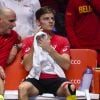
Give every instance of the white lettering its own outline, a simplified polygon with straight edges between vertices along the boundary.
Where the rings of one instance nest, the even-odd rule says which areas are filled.
[[[71,64],[81,64],[81,60],[71,60]]]
[[[80,84],[81,82],[81,80],[79,79],[72,79],[71,82],[75,84]]]

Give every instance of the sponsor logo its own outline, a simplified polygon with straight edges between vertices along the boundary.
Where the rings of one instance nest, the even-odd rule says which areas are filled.
[[[57,45],[53,45],[52,48],[55,49],[56,49]]]
[[[81,64],[81,60],[71,60],[71,64]]]
[[[68,46],[65,46],[63,50],[62,51],[64,52],[68,50]]]
[[[90,5],[88,6],[89,5],[85,5],[83,6],[79,6],[78,10],[79,8],[79,13],[87,13],[92,12],[92,9]]]
[[[31,49],[29,47],[25,49],[25,52],[27,52]]]
[[[79,79],[73,79],[70,81],[74,84],[80,84],[81,82],[81,80]]]

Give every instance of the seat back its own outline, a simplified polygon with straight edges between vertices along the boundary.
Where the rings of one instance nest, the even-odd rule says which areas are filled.
[[[86,49],[71,49],[71,64],[70,68],[66,71],[65,70],[66,77],[70,80],[71,80],[72,83],[75,84],[76,88],[78,89],[80,85],[83,74],[87,67],[91,67],[92,69],[96,68],[97,64],[97,59],[96,61],[97,57],[96,52],[94,50]]]
[[[93,92],[99,94],[100,94],[100,69],[98,69],[94,70],[94,72],[93,79],[94,77],[93,85],[94,83],[93,88]]]
[[[5,84],[5,90],[17,90],[19,85],[23,78],[24,79],[27,75],[28,73],[25,69],[21,62],[21,50],[17,55],[16,59],[15,60],[11,65],[7,66],[6,70],[5,71],[6,75]]]

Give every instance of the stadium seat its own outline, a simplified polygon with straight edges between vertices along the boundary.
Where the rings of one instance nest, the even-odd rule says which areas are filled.
[[[94,86],[93,88],[93,92],[99,94],[100,94],[100,69],[95,69],[94,72],[93,76],[94,74],[94,78],[93,85],[94,83],[93,87]]]
[[[89,67],[90,68],[94,71],[95,67],[96,69],[97,63],[97,55],[95,51],[94,50],[86,49],[71,49],[71,64],[70,68],[66,71],[65,70],[66,77],[70,80],[71,80],[72,83],[75,84],[76,88],[79,89],[80,84],[85,70]],[[94,84],[93,85],[94,78],[92,81],[91,87],[91,91],[94,92],[94,88],[93,90]]]

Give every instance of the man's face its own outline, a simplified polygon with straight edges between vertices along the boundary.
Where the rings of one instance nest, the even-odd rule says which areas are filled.
[[[43,30],[52,31],[54,27],[55,22],[54,18],[54,14],[52,13],[49,13],[42,15],[38,21],[37,20],[39,27],[40,25]]]
[[[10,33],[12,29],[12,28],[16,26],[15,22],[16,20],[16,15],[13,13],[6,13],[8,14],[4,15],[4,17],[0,18],[0,22],[2,30],[2,33],[5,34],[10,34]]]

